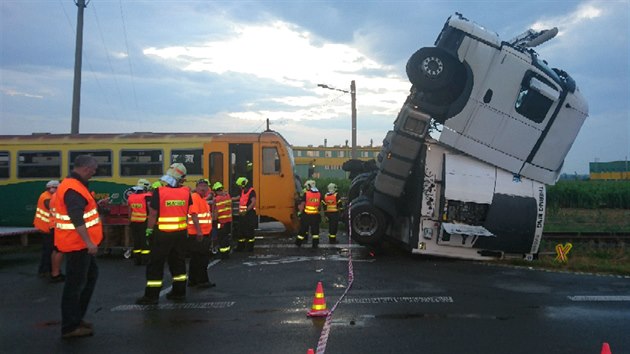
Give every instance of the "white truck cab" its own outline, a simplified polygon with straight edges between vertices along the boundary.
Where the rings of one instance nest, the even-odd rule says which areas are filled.
[[[376,245],[385,240],[394,241],[416,253],[470,259],[490,259],[511,256],[533,259],[537,255],[544,225],[546,184],[555,184],[564,160],[588,113],[588,106],[572,78],[562,70],[549,68],[532,48],[554,37],[558,29],[542,31],[529,30],[508,42],[500,40],[498,35],[456,13],[447,20],[433,47],[422,48],[412,55],[407,64],[407,74],[412,85],[409,95],[394,123],[394,129],[386,134],[374,171],[358,175],[352,182],[349,193],[351,235],[359,244]],[[443,127],[438,141],[429,136],[430,128],[438,124]]]

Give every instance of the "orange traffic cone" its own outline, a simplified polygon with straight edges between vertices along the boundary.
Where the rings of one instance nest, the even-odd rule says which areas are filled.
[[[313,349],[308,349],[307,352],[307,354],[315,354]]]
[[[318,281],[315,294],[311,310],[307,314],[307,316],[312,317],[324,317],[329,314],[329,310],[327,310],[324,294],[322,283]]]
[[[602,354],[612,354],[611,351],[609,344],[606,342],[604,342],[602,346],[601,353]]]

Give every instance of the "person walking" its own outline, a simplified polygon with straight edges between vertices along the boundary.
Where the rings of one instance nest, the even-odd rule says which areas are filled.
[[[45,189],[38,198],[36,209],[33,221],[33,225],[42,233],[42,249],[38,271],[38,275],[41,277],[50,277],[51,272],[52,256],[54,241],[53,234],[50,227],[50,220],[52,216],[50,210],[50,203],[52,196],[56,191],[60,181],[52,180],[46,183]]]
[[[196,182],[196,186],[195,190],[192,194],[192,203],[189,208],[188,213],[188,232],[187,247],[191,257],[189,265],[188,282],[188,287],[209,288],[216,285],[209,281],[207,270],[209,262],[210,234],[212,230],[212,215],[211,208],[207,200],[209,193],[209,181],[206,179],[201,179]]]
[[[319,225],[321,220],[320,212],[321,202],[322,201],[321,192],[317,189],[315,180],[307,180],[304,185],[306,190],[299,204],[298,208],[300,216],[300,227],[294,243],[299,247],[301,247],[302,243],[307,242],[309,230],[312,236],[312,247],[317,248],[319,244],[319,235],[320,229]]]
[[[325,208],[325,216],[327,219],[329,227],[329,244],[337,244],[337,235],[338,227],[340,216],[341,205],[341,201],[337,192],[337,185],[334,183],[329,183],[327,187],[328,191],[324,197],[323,204]]]
[[[219,249],[220,259],[229,259],[231,251],[232,240],[231,236],[232,216],[232,198],[227,191],[225,191],[221,182],[215,182],[212,188],[214,192],[214,215],[214,225],[218,233]]]
[[[146,179],[139,179],[137,185],[132,188],[134,193],[129,195],[127,201],[129,209],[129,225],[133,243],[133,260],[135,265],[147,264],[150,252],[149,248],[146,244],[146,240],[145,233],[147,228],[148,204],[151,198],[152,194],[148,189],[149,183]]]
[[[97,203],[88,188],[88,182],[95,173],[98,166],[97,160],[93,156],[87,155],[79,155],[75,159],[73,168],[69,177],[65,178],[58,187],[55,205],[56,214],[55,235],[55,246],[66,255],[66,279],[62,295],[61,310],[62,314],[61,331],[63,338],[83,337],[93,335],[93,328],[92,324],[83,320],[93,293],[98,277],[98,269],[95,256],[98,250],[98,246],[103,238],[103,231]]]
[[[144,295],[136,300],[136,304],[147,305],[158,304],[159,295],[163,282],[164,264],[168,260],[169,269],[173,280],[172,289],[166,296],[168,300],[180,301],[185,300],[187,275],[184,251],[187,237],[187,217],[189,207],[192,203],[190,189],[182,185],[185,180],[186,172],[185,166],[180,163],[174,163],[160,180],[167,184],[154,190],[149,206],[149,212],[145,234],[150,247],[150,258],[146,274],[147,280]],[[154,227],[158,228],[154,233]]]
[[[255,205],[256,205],[256,193],[253,187],[248,186],[248,179],[244,177],[239,177],[236,181],[236,185],[241,188],[241,196],[232,198],[239,201],[238,237],[237,242],[237,250],[244,251],[253,252],[254,248],[255,238],[254,232],[256,227],[257,217]]]

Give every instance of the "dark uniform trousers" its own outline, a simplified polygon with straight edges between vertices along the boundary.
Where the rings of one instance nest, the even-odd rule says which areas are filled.
[[[185,252],[187,234],[186,230],[171,232],[164,232],[157,229],[153,234],[150,246],[150,260],[147,266],[147,286],[145,290],[145,297],[157,299],[162,286],[162,282],[164,270],[164,263],[168,262],[170,272],[173,278],[172,289],[172,294],[179,296],[185,295],[186,291],[186,283],[187,277],[186,273]]]
[[[340,218],[339,212],[326,212],[325,215],[327,217],[329,225],[329,235],[337,235],[338,229],[338,225]]]
[[[231,234],[231,229],[232,223],[230,222],[222,224],[218,222],[214,224],[213,231],[216,230],[218,234],[219,248],[220,255],[224,257],[230,255],[232,241]]]
[[[195,235],[189,235],[187,241],[187,250],[190,256],[189,270],[188,275],[188,282],[190,286],[192,286],[203,283],[208,283],[209,281],[207,270],[209,262],[210,237],[206,235],[202,240],[198,242]]]
[[[256,212],[253,210],[249,210],[243,215],[239,216],[239,223],[238,227],[239,231],[238,247],[240,250],[244,250],[253,251],[255,239],[256,216]]]
[[[133,253],[134,263],[139,264],[147,264],[148,262],[150,252],[149,248],[146,244],[146,239],[145,232],[147,228],[147,222],[146,221],[142,222],[130,222],[130,231],[132,236],[133,242]]]
[[[320,228],[319,223],[320,225],[321,218],[319,213],[313,214],[302,213],[300,219],[300,228],[298,234],[298,238],[300,242],[304,242],[308,241],[308,236],[309,228],[314,240],[318,240],[319,238]]]

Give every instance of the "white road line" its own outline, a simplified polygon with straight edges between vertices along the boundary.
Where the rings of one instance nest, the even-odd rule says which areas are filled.
[[[110,310],[112,311],[135,311],[158,310],[171,310],[194,309],[218,309],[231,307],[236,303],[233,301],[227,301],[225,302],[212,302],[190,303],[169,303],[153,305],[120,305],[115,307]]]
[[[324,261],[339,261],[346,262],[348,261],[348,257],[336,255],[332,255],[330,256],[311,256],[313,257],[301,256],[286,257],[275,259],[270,259],[257,261],[253,261],[243,262],[243,265],[250,266],[270,265],[287,264],[299,262]],[[353,259],[353,262],[374,262],[376,259]]]
[[[301,248],[307,249],[311,249],[310,243],[304,243],[302,247],[298,248],[295,244],[291,243],[279,243],[277,244],[266,244],[256,245],[255,248],[286,248],[303,249]],[[319,243],[318,248],[327,249],[339,249],[341,250],[350,248],[355,249],[362,248],[366,247],[356,244],[347,245],[347,244],[342,245],[340,244],[323,244]]]
[[[452,297],[448,296],[434,296],[430,297],[385,297],[363,298],[348,298],[341,301],[346,304],[370,304],[393,303],[453,303],[454,301]]]
[[[630,301],[630,296],[568,296],[568,297],[571,301],[582,302],[613,302],[626,301]]]
[[[214,260],[208,264],[207,269],[209,269],[213,266],[221,262],[221,260],[219,259],[215,260]]]

